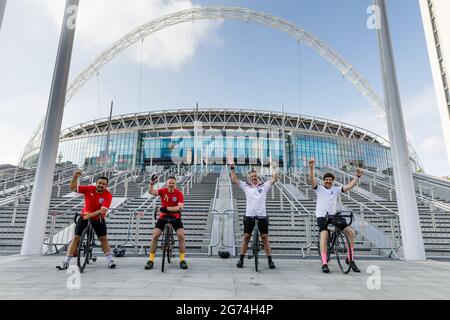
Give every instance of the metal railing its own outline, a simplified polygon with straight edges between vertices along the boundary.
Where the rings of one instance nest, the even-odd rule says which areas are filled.
[[[389,257],[393,255],[397,257],[397,252],[401,246],[401,242],[400,223],[398,214],[394,211],[384,206],[377,203],[377,205],[388,212],[387,214],[382,214],[365,205],[365,204],[358,201],[345,193],[342,195],[348,198],[347,199],[360,206],[360,212],[354,211],[353,212],[357,221],[361,221],[362,230],[358,230],[362,237],[377,247],[370,248],[372,249],[381,250],[386,252]],[[299,182],[303,183],[300,175],[301,174],[292,170],[292,174],[297,178]],[[316,178],[319,182],[323,182],[320,178]],[[368,212],[370,212],[370,216],[366,217]],[[337,183],[338,185],[343,186],[342,184]]]
[[[47,247],[47,251],[42,252],[46,255],[58,253],[61,251],[67,251],[72,241],[74,236],[76,219],[81,218],[78,210],[70,209],[63,212],[59,212],[53,211],[49,213],[51,219],[50,228],[48,228],[49,236],[44,240],[43,245]],[[71,223],[64,226],[56,230],[56,224],[59,217],[68,217],[72,219]],[[105,219],[109,218],[118,208],[108,209]]]

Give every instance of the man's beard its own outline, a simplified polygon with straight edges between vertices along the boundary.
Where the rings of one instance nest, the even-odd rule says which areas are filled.
[[[99,192],[102,192],[103,190],[103,188],[102,187],[98,187],[95,189]]]

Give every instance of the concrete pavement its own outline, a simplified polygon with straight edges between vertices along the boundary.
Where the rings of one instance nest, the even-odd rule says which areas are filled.
[[[335,260],[330,263],[331,274],[322,274],[318,259],[275,259],[277,268],[273,270],[268,269],[265,256],[261,260],[261,272],[254,272],[253,260],[245,259],[245,266],[242,270],[235,267],[236,259],[222,259],[214,257],[187,257],[189,270],[181,270],[178,265],[178,259],[168,266],[166,272],[160,273],[160,257],[156,257],[154,270],[144,270],[147,257],[133,257],[115,258],[118,266],[114,271],[107,268],[105,258],[101,257],[93,264],[87,266],[84,274],[78,275],[75,267],[68,272],[55,270],[55,266],[62,262],[63,256],[24,257],[16,256],[0,256],[0,299],[175,299],[179,300],[188,299],[200,300],[207,299],[237,300],[242,299],[428,299],[450,299],[450,263],[434,261],[420,262],[410,262],[390,260],[359,260],[358,264],[362,272],[358,274],[352,272],[347,275],[342,275]],[[72,259],[71,265],[76,266],[76,260]]]

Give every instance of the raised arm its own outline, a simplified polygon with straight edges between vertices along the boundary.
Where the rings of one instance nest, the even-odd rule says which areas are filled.
[[[238,179],[236,174],[235,172],[235,168],[234,164],[232,164],[230,165],[231,179],[232,183],[237,184],[235,185],[239,185],[240,184],[240,180]]]
[[[70,183],[70,190],[73,192],[77,192],[77,185],[78,179],[82,174],[80,170],[76,170],[74,173],[73,178]]]
[[[149,190],[149,194],[156,196],[158,196],[158,192],[157,189],[154,188],[154,186],[156,183],[158,179],[158,176],[155,174],[153,174],[151,178],[150,186]]]
[[[273,185],[278,181],[279,175],[278,164],[277,166],[276,162],[271,163],[272,175],[270,182],[271,187]]]
[[[314,170],[315,160],[311,159],[309,162],[309,178],[311,187],[314,189],[317,187],[317,182],[314,175]]]
[[[363,173],[361,169],[358,168],[356,172],[356,175],[354,179],[347,184],[348,185],[343,186],[343,192],[345,192],[353,188],[358,182]]]

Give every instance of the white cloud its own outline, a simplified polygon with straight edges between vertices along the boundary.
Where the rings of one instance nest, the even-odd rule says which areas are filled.
[[[125,5],[123,0],[91,0],[80,3],[76,33],[76,45],[85,49],[94,58],[121,37],[138,27],[154,19],[167,14],[196,7],[190,0],[139,0],[127,1]],[[220,44],[220,40],[214,32],[222,22],[203,20],[195,22],[195,29],[188,23],[177,25],[159,31],[144,40],[143,63],[148,66],[176,70],[193,56],[200,42],[208,40]],[[43,13],[47,15],[55,26],[60,26],[64,7],[64,1],[56,0],[51,0],[44,3],[40,0],[29,0]],[[135,50],[128,50],[123,53],[135,62],[140,63],[141,54]]]
[[[444,145],[444,140],[442,136],[432,136],[427,138],[419,144],[418,148],[420,153],[424,155],[430,154],[432,156],[438,154],[440,154],[445,150],[443,149]]]
[[[420,91],[414,96],[408,97],[403,100],[403,110],[406,128],[413,143],[422,161],[426,171],[431,174],[439,176],[444,176],[450,174],[450,159],[448,159],[445,149],[445,143],[443,137],[443,133],[436,100],[435,93],[433,86],[429,86]]]
[[[36,120],[42,117],[43,110],[41,102],[45,101],[46,98],[37,94],[30,94],[28,96],[18,97],[15,99],[1,101],[3,106],[0,110],[0,117],[3,121],[0,127],[0,138],[2,154],[1,153],[0,163],[7,163],[16,164],[19,159],[19,157],[30,137],[29,128],[36,128]]]
[[[0,85],[2,89],[0,97],[0,149],[8,151],[0,154],[0,163],[11,163],[15,164],[38,123],[45,115],[65,1],[59,0],[23,0],[9,2],[0,34]],[[191,0],[134,0],[125,2],[124,0],[81,0],[70,77],[72,79],[115,40],[139,26],[165,14],[195,7]],[[221,41],[216,32],[222,21],[196,21],[194,34],[192,24],[188,23],[166,29],[155,34],[145,40],[144,63],[149,66],[165,70],[177,70],[193,56],[205,41],[220,45]],[[67,108],[64,121],[71,125],[86,120],[80,116],[88,114],[97,117],[97,109],[71,113]],[[140,54],[135,50],[127,50],[120,56],[137,65],[140,61]],[[95,95],[87,94],[80,101],[98,101]],[[150,56],[148,50],[152,51]]]

